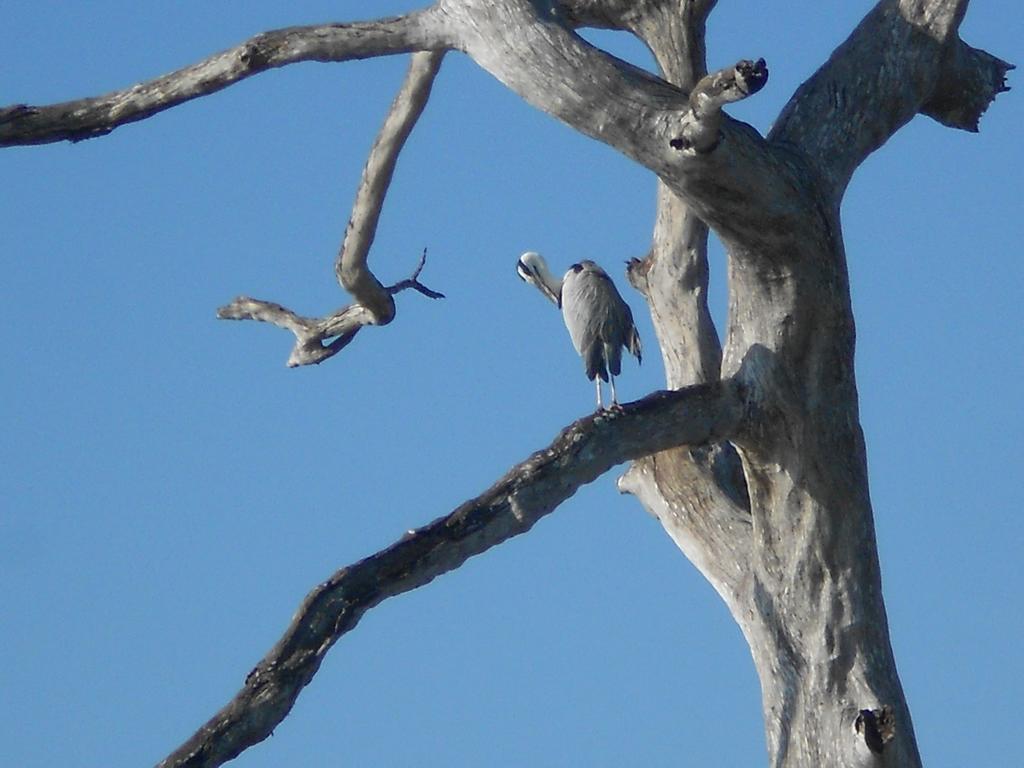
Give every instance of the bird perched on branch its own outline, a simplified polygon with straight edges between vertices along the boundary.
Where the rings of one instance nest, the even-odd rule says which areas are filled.
[[[620,374],[622,349],[626,349],[641,362],[641,343],[635,327],[630,309],[605,271],[593,261],[585,260],[572,265],[561,280],[552,274],[543,258],[537,252],[526,252],[518,259],[517,270],[520,278],[536,287],[562,310],[563,317],[574,347],[583,360],[587,378],[595,381],[598,410],[603,407],[602,401],[601,380],[610,384],[613,405],[618,405],[614,377]]]

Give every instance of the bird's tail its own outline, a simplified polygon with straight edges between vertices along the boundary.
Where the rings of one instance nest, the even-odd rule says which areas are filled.
[[[642,350],[640,338],[634,325],[632,329],[626,345],[629,352],[635,356],[638,361],[638,365],[642,363]]]

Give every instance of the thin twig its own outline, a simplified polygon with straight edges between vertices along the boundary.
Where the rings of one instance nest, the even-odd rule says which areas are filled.
[[[403,290],[409,289],[413,289],[430,298],[435,299],[441,299],[446,298],[444,294],[433,290],[427,287],[420,282],[418,278],[426,262],[427,249],[425,247],[418,265],[411,277],[389,286],[385,289],[389,294],[393,295]]]

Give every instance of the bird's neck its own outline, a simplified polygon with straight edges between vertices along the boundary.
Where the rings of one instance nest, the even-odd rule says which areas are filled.
[[[553,294],[555,296],[559,296],[562,288],[563,280],[554,275],[549,269],[545,263],[539,262],[537,265],[537,278],[544,283]]]

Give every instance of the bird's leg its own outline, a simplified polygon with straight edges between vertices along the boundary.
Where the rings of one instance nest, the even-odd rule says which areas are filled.
[[[601,386],[601,380],[599,376],[596,376],[594,379],[596,387],[597,405],[597,409],[600,410],[603,408]]]
[[[611,390],[612,400],[612,406],[616,406],[618,405],[614,376],[609,373],[609,381]]]

